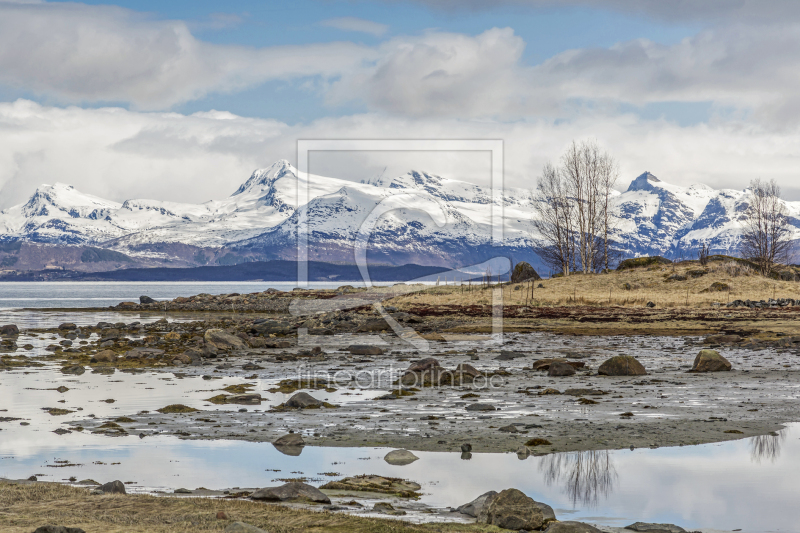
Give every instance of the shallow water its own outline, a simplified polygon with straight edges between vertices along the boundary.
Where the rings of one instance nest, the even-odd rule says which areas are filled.
[[[0,308],[59,308],[104,307],[116,305],[124,301],[138,301],[139,296],[147,295],[157,300],[170,300],[180,296],[186,297],[202,293],[215,294],[260,292],[272,288],[284,291],[289,291],[298,286],[295,282],[113,282],[65,282],[0,282]],[[358,282],[310,282],[307,288],[318,289],[332,289],[346,284],[358,286]],[[373,285],[391,285],[392,283],[377,282]]]

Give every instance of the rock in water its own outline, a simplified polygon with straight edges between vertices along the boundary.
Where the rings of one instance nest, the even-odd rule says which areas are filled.
[[[64,374],[81,375],[85,372],[85,368],[81,365],[69,365],[61,368],[61,372]]]
[[[485,506],[487,499],[498,494],[496,491],[488,491],[472,501],[457,508],[458,512],[474,517],[477,517],[480,512]]]
[[[304,446],[305,444],[304,440],[300,434],[296,433],[290,433],[280,437],[272,443],[276,446]]]
[[[504,529],[519,530],[539,530],[544,522],[543,512],[534,500],[530,498],[520,491],[512,488],[508,489],[488,498],[484,507],[480,511],[477,517],[477,522],[497,526]]]
[[[538,280],[542,279],[529,263],[525,262],[518,262],[515,266],[511,276],[511,283],[518,283],[530,280]]]
[[[350,345],[348,348],[349,352],[354,355],[360,355],[364,356],[369,355],[381,355],[385,352],[383,349],[377,346],[367,345]]]
[[[387,463],[391,465],[401,466],[405,465],[410,464],[419,459],[418,457],[411,452],[407,450],[395,450],[388,453],[384,458]]]
[[[225,533],[268,533],[267,531],[252,525],[242,522],[233,522],[224,529]]]
[[[140,303],[141,304],[149,304],[156,303],[156,300],[148,296],[144,295],[143,295],[139,297]]]
[[[314,397],[307,393],[303,392],[298,392],[285,402],[285,406],[291,408],[297,408],[302,409],[310,407],[316,407],[321,406],[323,402],[314,398]]]
[[[700,351],[695,360],[692,368],[689,372],[707,372],[730,371],[732,367],[731,363],[717,352],[714,350],[705,349]]]
[[[244,349],[247,347],[244,341],[239,337],[228,333],[220,329],[208,329],[205,333],[204,340],[207,345],[221,351],[238,350]]]
[[[673,524],[661,523],[649,523],[637,522],[623,528],[626,529],[641,532],[654,532],[656,531],[660,532],[679,533],[686,533],[682,527]]]
[[[250,498],[255,500],[276,501],[306,501],[331,504],[330,499],[318,489],[305,483],[299,482],[290,482],[278,487],[271,487],[259,489],[252,494]]]
[[[629,376],[646,375],[647,373],[644,367],[638,360],[631,356],[618,355],[611,358],[602,363],[598,369],[598,375],[617,376]]]
[[[574,521],[565,521],[561,522],[552,522],[545,531],[545,533],[602,533],[600,530],[588,524]]]
[[[126,490],[124,484],[118,480],[106,483],[97,488],[102,491],[106,494],[126,494]]]
[[[91,357],[91,362],[116,362],[117,358],[116,353],[110,350],[104,350],[100,352]]]
[[[553,362],[549,367],[548,372],[548,376],[553,377],[562,377],[571,376],[575,374],[576,372],[575,368],[571,365],[564,362]]]
[[[19,334],[19,328],[15,325],[3,325],[0,329],[0,335],[7,336],[15,336]]]

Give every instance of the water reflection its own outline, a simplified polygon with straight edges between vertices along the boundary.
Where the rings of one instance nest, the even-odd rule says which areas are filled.
[[[611,454],[607,449],[581,452],[570,452],[546,455],[540,458],[539,469],[547,486],[563,482],[565,495],[569,498],[573,505],[582,504],[596,507],[602,499],[607,498],[613,490],[618,478]]]
[[[782,445],[786,439],[786,430],[784,429],[779,431],[750,438],[750,447],[751,461],[761,463],[764,459],[774,463],[780,455]]]

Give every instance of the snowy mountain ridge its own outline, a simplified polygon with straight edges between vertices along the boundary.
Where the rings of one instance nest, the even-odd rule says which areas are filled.
[[[204,249],[223,248],[233,251],[230,260],[295,259],[298,224],[308,219],[309,260],[353,262],[353,245],[365,223],[370,224],[369,257],[374,261],[402,264],[410,262],[458,267],[502,255],[538,263],[529,246],[533,235],[531,219],[533,197],[530,190],[509,187],[495,201],[491,189],[414,170],[394,178],[381,177],[364,183],[312,175],[307,182],[301,181],[295,168],[282,159],[267,168],[256,170],[233,194],[224,199],[195,204],[130,198],[120,203],[85,194],[66,184],[41,185],[26,203],[0,211],[0,241],[18,241],[56,245],[86,245],[111,248],[134,256],[158,255],[167,243]],[[716,253],[736,254],[747,204],[747,191],[716,190],[704,185],[676,186],[646,172],[635,178],[625,192],[614,194],[614,241],[626,256],[659,254],[669,257],[692,257],[703,242]],[[492,244],[492,216],[503,210],[504,243],[499,247]],[[786,202],[796,236],[800,240],[800,202]],[[299,206],[298,191],[308,190],[308,201]],[[373,220],[376,207],[384,212],[379,219]]]

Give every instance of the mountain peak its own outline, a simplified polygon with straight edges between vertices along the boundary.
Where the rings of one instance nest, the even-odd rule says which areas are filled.
[[[653,190],[653,183],[659,183],[662,181],[648,171],[646,171],[640,175],[632,181],[627,191],[649,191]]]
[[[261,191],[267,189],[278,179],[289,174],[296,176],[297,174],[296,170],[287,159],[280,159],[274,163],[269,167],[255,170],[247,181],[240,186],[231,196],[236,196],[252,189],[257,188]]]

